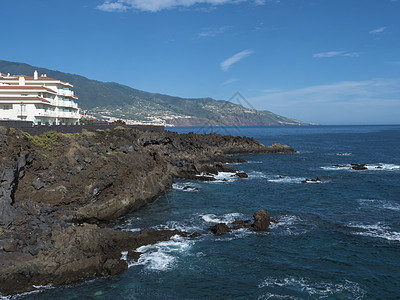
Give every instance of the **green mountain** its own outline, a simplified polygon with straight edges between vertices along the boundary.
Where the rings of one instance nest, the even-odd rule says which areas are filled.
[[[22,74],[31,76],[35,70],[50,77],[66,81],[74,85],[74,90],[79,98],[78,102],[81,108],[86,110],[100,118],[109,118],[126,119],[142,121],[153,121],[158,120],[178,126],[253,126],[276,125],[308,125],[306,123],[274,114],[268,111],[259,111],[252,108],[247,108],[241,105],[246,100],[238,93],[231,101],[238,100],[238,104],[226,101],[219,101],[209,98],[190,99],[146,92],[113,82],[103,82],[89,79],[83,76],[46,69],[25,64],[0,60],[0,72],[15,75]]]

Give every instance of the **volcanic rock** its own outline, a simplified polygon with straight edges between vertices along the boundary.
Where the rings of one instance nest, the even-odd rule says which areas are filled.
[[[264,231],[268,230],[271,220],[266,210],[259,210],[253,215],[254,219],[254,223],[253,227],[255,231]]]
[[[217,224],[212,226],[208,229],[216,235],[221,235],[225,233],[231,232],[231,229],[226,225],[228,224],[223,223],[219,223]]]

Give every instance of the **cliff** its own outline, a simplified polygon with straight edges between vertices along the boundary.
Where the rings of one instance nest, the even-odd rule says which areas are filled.
[[[48,132],[38,136],[32,136],[22,131],[0,127],[0,293],[5,295],[34,289],[33,285],[59,285],[99,276],[112,275],[123,272],[127,267],[127,262],[120,259],[122,251],[128,251],[130,260],[138,257],[134,250],[139,246],[167,239],[176,234],[187,235],[176,231],[165,231],[144,230],[139,234],[117,231],[107,228],[108,221],[113,220],[142,207],[170,189],[174,178],[202,179],[198,175],[202,173],[216,173],[220,171],[235,171],[224,163],[243,161],[227,154],[250,153],[294,153],[292,148],[278,144],[266,147],[254,139],[213,134],[205,135],[147,131],[124,127],[71,134]]]

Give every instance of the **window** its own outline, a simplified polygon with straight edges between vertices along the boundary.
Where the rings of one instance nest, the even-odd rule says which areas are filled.
[[[28,96],[28,94],[21,94],[21,96]]]
[[[2,109],[4,110],[8,110],[12,109],[12,104],[6,104],[4,105],[3,105]]]

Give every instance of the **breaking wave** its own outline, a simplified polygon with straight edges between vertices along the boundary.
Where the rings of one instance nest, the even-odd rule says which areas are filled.
[[[381,223],[371,224],[362,224],[350,222],[347,226],[353,229],[362,229],[357,231],[353,231],[352,234],[357,235],[370,237],[384,239],[390,241],[400,241],[400,232],[391,231],[389,226]]]
[[[141,265],[145,267],[143,268],[148,271],[165,271],[174,268],[178,259],[180,254],[184,254],[186,252],[192,247],[193,241],[181,237],[176,235],[171,238],[171,240],[162,242],[152,245],[148,245],[140,247],[135,251],[142,252],[137,262],[130,263],[129,267]]]
[[[268,277],[259,284],[258,288],[267,290],[269,291],[258,299],[304,299],[304,297],[337,299],[335,298],[346,299],[361,299],[365,296],[366,292],[365,290],[361,288],[359,284],[348,280],[345,280],[338,283],[319,281],[313,281],[307,278],[296,278],[292,277],[282,278],[278,278]]]

